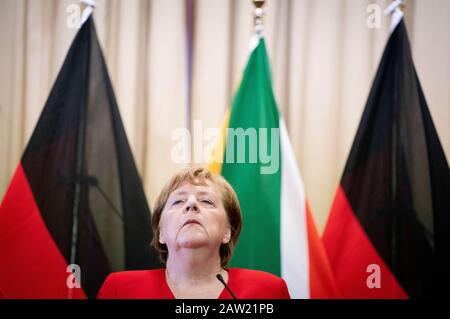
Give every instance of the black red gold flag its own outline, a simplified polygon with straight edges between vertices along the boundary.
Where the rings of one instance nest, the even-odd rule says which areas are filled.
[[[145,269],[159,266],[155,252],[148,248],[152,235],[150,224],[150,211],[121,119],[106,65],[96,33],[94,22],[91,16],[79,30],[71,46],[35,128],[0,206],[0,295],[5,298],[94,298],[103,281],[110,272],[131,269]],[[79,283],[73,278],[81,278]]]

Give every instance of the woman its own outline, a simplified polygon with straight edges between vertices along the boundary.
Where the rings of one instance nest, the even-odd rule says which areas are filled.
[[[141,271],[127,271],[109,274],[99,293],[99,298],[201,298],[205,299],[222,298],[261,298],[290,298],[286,284],[283,279],[265,272],[238,268],[226,268],[238,239],[242,224],[242,217],[238,200],[236,194],[230,185],[220,176],[213,175],[205,168],[192,168],[175,175],[164,188],[158,197],[152,215],[153,240],[152,245],[159,251],[161,259],[167,268]]]

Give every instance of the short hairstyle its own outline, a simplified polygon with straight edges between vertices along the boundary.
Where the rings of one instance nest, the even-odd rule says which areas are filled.
[[[151,222],[153,233],[151,244],[159,253],[161,262],[166,263],[168,256],[168,250],[166,245],[159,242],[159,237],[160,233],[159,226],[160,218],[169,197],[172,192],[183,184],[188,183],[194,185],[199,185],[206,186],[209,182],[218,187],[221,191],[222,199],[222,203],[227,215],[228,222],[231,230],[231,234],[229,242],[220,246],[221,267],[225,267],[231,258],[242,228],[242,215],[237,195],[231,186],[222,176],[213,174],[207,168],[198,167],[186,169],[174,175],[161,191],[156,200],[152,214]]]

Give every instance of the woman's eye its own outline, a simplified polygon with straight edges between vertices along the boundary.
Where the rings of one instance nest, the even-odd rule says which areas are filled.
[[[202,203],[205,203],[209,205],[213,205],[213,202],[210,200],[201,200]]]
[[[183,200],[175,200],[173,203],[173,205],[177,205],[178,204],[183,203]]]

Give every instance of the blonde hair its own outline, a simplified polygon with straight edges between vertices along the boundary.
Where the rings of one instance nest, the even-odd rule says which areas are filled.
[[[160,233],[159,226],[160,218],[170,194],[184,183],[189,183],[193,185],[198,185],[207,186],[209,182],[218,187],[221,191],[223,206],[226,212],[229,225],[231,230],[231,234],[229,242],[220,246],[221,267],[226,266],[231,258],[234,249],[240,234],[242,226],[242,215],[237,195],[229,183],[221,175],[214,175],[206,168],[197,167],[186,169],[174,175],[161,191],[156,200],[153,211],[151,221],[153,233],[153,238],[150,244],[159,252],[161,261],[165,263],[168,257],[168,250],[166,245],[159,242],[159,237]]]

